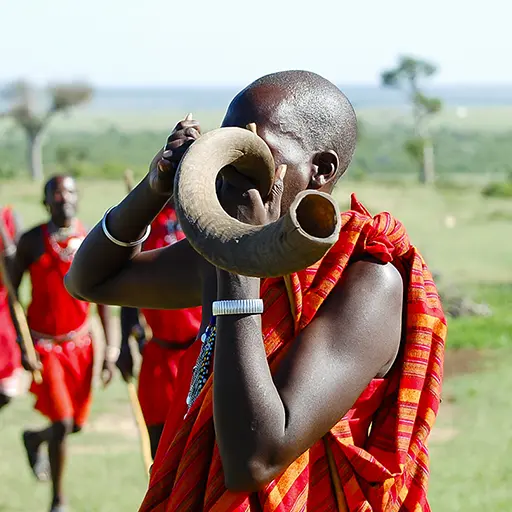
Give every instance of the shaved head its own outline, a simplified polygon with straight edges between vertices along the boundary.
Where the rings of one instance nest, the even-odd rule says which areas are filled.
[[[357,122],[354,110],[347,98],[334,84],[317,74],[305,71],[285,71],[267,75],[255,81],[243,90],[232,100],[222,126],[244,126],[252,121],[258,126],[263,126],[275,135],[287,140],[290,145],[295,146],[295,150],[304,152],[304,156],[329,151],[335,152],[339,159],[333,183],[344,173],[350,163],[355,149],[357,136]]]
[[[43,203],[48,210],[54,223],[59,226],[68,225],[75,216],[78,202],[78,197],[75,180],[71,176],[65,175],[58,175],[50,178],[44,186],[44,192]]]

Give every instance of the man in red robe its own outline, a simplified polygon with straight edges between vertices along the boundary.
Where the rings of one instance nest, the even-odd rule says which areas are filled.
[[[49,426],[41,430],[28,430],[23,433],[23,440],[30,466],[37,478],[44,479],[48,477],[42,449],[44,444],[48,445],[49,467],[53,490],[50,512],[61,512],[66,509],[63,488],[63,472],[66,460],[66,436],[81,430],[88,417],[91,400],[91,386],[93,374],[93,345],[89,325],[89,304],[72,297],[64,287],[63,279],[70,266],[76,251],[86,235],[86,230],[76,216],[78,194],[74,180],[68,176],[55,176],[45,184],[43,203],[51,217],[48,222],[33,228],[21,236],[11,276],[13,285],[17,291],[25,272],[29,273],[32,291],[31,301],[27,313],[27,319],[39,359],[37,366],[41,368],[42,384],[32,383],[30,390],[36,397],[35,408],[50,420]],[[102,324],[107,344],[102,376],[105,384],[110,381],[119,350],[110,345],[110,314],[107,306],[98,306],[98,311]],[[26,368],[33,370],[32,364],[23,357]]]
[[[402,224],[386,212],[373,217],[353,196],[350,209],[342,214],[339,240],[317,264],[291,275],[261,280],[212,267],[185,240],[166,249],[141,253],[137,248],[149,224],[173,193],[174,174],[185,151],[200,135],[197,122],[186,120],[178,123],[165,148],[156,155],[146,178],[94,228],[83,243],[65,280],[71,293],[86,300],[148,308],[178,308],[203,304],[201,350],[190,387],[184,419],[174,414],[160,442],[142,512],[265,511],[427,512],[428,466],[428,438],[439,409],[446,324],[437,291],[423,258],[411,243]],[[357,120],[351,104],[336,86],[319,76],[302,70],[270,74],[253,82],[232,100],[222,126],[243,128],[254,124],[269,148],[276,164],[276,180],[268,197],[262,198],[252,183],[239,177],[238,184],[223,179],[218,194],[227,212],[249,224],[263,225],[276,221],[304,189],[330,193],[351,162],[357,139]],[[236,312],[226,306],[212,318],[215,301],[235,301]]]
[[[178,368],[185,353],[195,340],[201,323],[201,307],[174,310],[143,309],[141,312],[152,332],[152,337],[143,347],[138,389],[138,396],[150,437],[152,456],[155,456],[166,418],[175,403],[175,395],[179,379],[183,378],[178,372]],[[185,238],[178,221],[175,209],[169,202],[158,215],[151,225],[151,233],[141,249],[145,251],[158,249],[172,245]],[[122,322],[123,331],[121,353],[117,364],[126,380],[133,376],[133,362],[127,341],[127,334],[139,327],[137,315],[132,315],[132,322]]]
[[[21,376],[23,372],[21,365],[21,356],[19,347],[16,341],[16,331],[11,319],[8,291],[0,275],[0,408],[8,404],[19,392]],[[20,234],[13,210],[9,207],[0,207],[0,249],[6,271],[10,268],[15,257],[16,251],[16,244]]]

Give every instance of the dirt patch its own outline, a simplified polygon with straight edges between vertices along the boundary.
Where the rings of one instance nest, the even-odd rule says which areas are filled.
[[[70,450],[73,455],[93,455],[97,454],[101,455],[106,453],[113,454],[119,454],[132,452],[138,450],[138,445],[131,443],[132,444],[127,443],[127,444],[108,445],[104,444],[100,445],[86,445],[74,444],[70,446]]]
[[[137,438],[138,434],[134,419],[130,415],[112,414],[102,414],[97,417],[87,425],[86,430],[89,432],[93,432],[107,434],[115,434],[122,437],[132,439]]]
[[[444,371],[444,378],[449,378],[460,374],[473,373],[478,371],[481,369],[485,359],[490,355],[488,351],[473,349],[458,349],[454,350],[447,350],[445,354]]]

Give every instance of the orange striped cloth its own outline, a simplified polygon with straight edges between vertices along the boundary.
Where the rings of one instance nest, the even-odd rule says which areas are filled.
[[[149,489],[139,512],[196,512],[200,511],[227,512],[341,511],[360,512],[429,511],[427,488],[429,474],[427,440],[437,414],[440,401],[446,323],[437,291],[423,258],[410,242],[402,224],[386,212],[373,218],[353,195],[351,210],[342,214],[342,229],[339,241],[318,264],[290,277],[287,287],[283,278],[267,279],[262,284],[262,297],[266,306],[261,323],[269,365],[274,370],[299,332],[309,324],[322,304],[339,280],[348,263],[369,254],[384,262],[393,262],[403,275],[407,301],[404,340],[397,360],[385,379],[375,379],[362,394],[347,415],[329,432],[302,455],[279,477],[256,494],[231,493],[225,489],[221,462],[216,444],[212,413],[212,376],[187,415],[169,447],[160,447],[166,451],[158,466],[153,468]]]

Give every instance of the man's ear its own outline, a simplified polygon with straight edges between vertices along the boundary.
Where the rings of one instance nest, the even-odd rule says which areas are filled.
[[[337,173],[339,166],[339,160],[338,155],[333,150],[324,152],[320,152],[315,155],[313,159],[313,173],[311,177],[310,187],[313,189],[320,189],[333,181]]]

